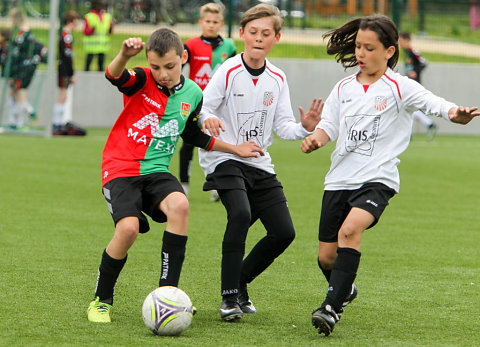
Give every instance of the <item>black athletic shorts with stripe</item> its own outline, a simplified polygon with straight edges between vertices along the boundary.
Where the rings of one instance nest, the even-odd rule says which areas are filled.
[[[338,233],[341,227],[352,207],[356,207],[364,210],[370,213],[374,216],[375,220],[367,229],[373,227],[378,221],[384,210],[388,205],[390,200],[395,194],[394,190],[381,183],[367,183],[363,185],[358,189],[352,190],[325,190],[323,196],[321,213],[319,227],[319,241],[326,242],[338,242]]]
[[[159,209],[159,205],[171,192],[179,192],[184,193],[181,185],[172,174],[165,172],[141,176],[125,177],[116,178],[106,183],[103,188],[103,194],[106,200],[108,208],[111,214],[115,224],[124,217],[138,217],[140,224],[140,233],[145,233],[149,231],[149,223],[144,213],[151,217],[156,222],[163,223],[167,221],[167,216]]]

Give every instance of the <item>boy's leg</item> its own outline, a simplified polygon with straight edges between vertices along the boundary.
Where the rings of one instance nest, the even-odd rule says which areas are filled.
[[[182,193],[175,191],[167,196],[159,205],[160,209],[167,217],[166,229],[163,236],[162,251],[162,270],[159,282],[159,286],[178,286],[179,280],[184,259],[187,239],[187,234],[189,206],[186,196]]]
[[[318,265],[325,277],[328,283],[330,280],[331,273],[332,271],[333,265],[337,256],[338,242],[325,242],[319,241],[319,248],[317,261]]]
[[[93,322],[111,322],[110,312],[113,301],[115,286],[120,273],[127,259],[127,252],[135,240],[138,235],[139,229],[139,222],[137,217],[126,217],[117,222],[114,236],[105,250],[104,250],[98,272],[97,283],[95,291],[95,299],[90,305],[88,311],[88,319]]]
[[[286,202],[282,202],[264,209],[259,213],[259,217],[268,234],[260,240],[253,248],[243,262],[240,283],[242,285],[249,283],[271,265],[278,256],[283,253],[295,238],[295,232],[292,220]],[[282,189],[278,187],[272,189]]]
[[[219,194],[227,212],[227,224],[222,245],[221,292],[223,299],[222,307],[220,311],[222,319],[227,320],[236,320],[242,317],[242,312],[237,302],[238,298],[240,277],[245,247],[245,242],[248,230],[251,224],[251,214],[250,205],[246,191],[241,189],[221,189]]]

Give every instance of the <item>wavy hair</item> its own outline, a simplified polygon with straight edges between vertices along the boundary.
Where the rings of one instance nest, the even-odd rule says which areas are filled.
[[[353,19],[338,28],[329,31],[323,35],[324,39],[329,38],[327,45],[327,53],[330,55],[335,55],[336,61],[342,64],[345,69],[357,66],[358,64],[355,55],[355,41],[358,30],[370,30],[376,33],[379,40],[386,49],[391,46],[395,46],[395,52],[391,58],[387,62],[388,67],[393,69],[397,64],[399,55],[398,44],[398,31],[393,21],[388,17],[384,15],[372,15]]]

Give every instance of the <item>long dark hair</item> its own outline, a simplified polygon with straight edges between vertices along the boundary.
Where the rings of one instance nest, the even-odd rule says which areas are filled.
[[[327,45],[327,53],[330,55],[335,55],[337,62],[340,62],[345,69],[359,65],[355,56],[355,41],[358,30],[370,30],[377,33],[379,40],[386,49],[391,46],[395,46],[395,53],[388,61],[387,66],[393,69],[397,65],[399,55],[398,46],[398,31],[393,21],[388,17],[384,15],[372,15],[353,19],[338,28],[329,31],[323,35],[324,39],[329,38]]]

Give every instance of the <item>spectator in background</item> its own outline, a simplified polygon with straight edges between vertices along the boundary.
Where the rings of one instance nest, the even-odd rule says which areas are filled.
[[[47,56],[47,50],[42,43],[35,39],[28,26],[25,22],[25,15],[20,8],[11,8],[9,15],[12,25],[11,37],[7,38],[8,43],[3,47],[2,58],[2,75],[9,78],[10,91],[8,101],[8,120],[10,128],[14,129],[18,129],[28,125],[28,121],[36,118],[36,112],[34,108],[27,100],[27,89],[33,79],[38,64],[42,62],[46,62]],[[7,36],[8,30],[1,33]]]
[[[403,31],[399,33],[398,46],[405,51],[405,72],[408,77],[420,83],[421,83],[421,74],[427,65],[426,58],[422,57],[419,51],[413,49],[411,41],[411,33]],[[418,110],[413,113],[413,118],[427,128],[427,136],[430,140],[436,135],[436,126],[432,119],[421,111]]]
[[[109,51],[110,38],[113,28],[113,22],[112,17],[108,12],[104,10],[105,4],[105,0],[92,0],[92,9],[85,15],[84,26],[84,34],[83,41],[86,58],[85,71],[90,71],[90,66],[96,54],[98,61],[98,71],[104,71],[104,66],[105,54]]]
[[[69,86],[74,84],[75,81],[73,63],[73,35],[72,33],[78,22],[78,14],[74,11],[66,11],[62,17],[63,23],[63,28],[60,36],[59,43],[58,79],[59,92],[57,101],[54,106],[53,113],[53,135],[84,135],[87,133],[82,129],[65,120],[65,108],[67,97],[67,93]]]
[[[478,0],[470,0],[470,26],[472,30],[477,30],[480,26],[480,10],[478,2]]]

